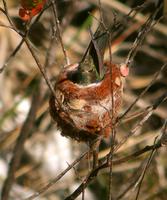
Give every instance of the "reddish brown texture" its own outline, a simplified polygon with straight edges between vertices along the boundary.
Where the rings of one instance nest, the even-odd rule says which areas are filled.
[[[102,135],[105,137],[109,136],[111,132],[112,126],[116,119],[121,106],[122,96],[122,77],[119,65],[114,64],[104,63],[107,68],[106,73],[104,77],[100,82],[92,84],[85,86],[77,84],[68,79],[69,75],[77,70],[78,70],[78,64],[69,65],[63,69],[58,78],[55,88],[56,98],[53,96],[51,96],[50,103],[50,111],[52,118],[56,121],[58,126],[62,129],[62,135],[70,137],[79,141],[90,141]]]
[[[58,89],[64,93],[67,98],[79,98],[89,100],[101,100],[105,98],[110,92],[111,94],[111,86],[113,91],[114,88],[114,90],[119,87],[114,81],[116,77],[121,77],[121,74],[119,69],[117,65],[113,64],[111,64],[111,68],[109,68],[109,63],[105,63],[108,67],[108,69],[103,80],[100,82],[101,84],[92,84],[89,85],[84,87],[84,86],[78,87],[80,86],[76,84],[71,81],[69,81],[67,77],[68,73],[70,73],[70,67],[72,66],[67,66],[61,73],[59,77],[59,79],[56,85],[56,89]],[[114,77],[113,81],[113,85],[111,79],[111,78]],[[111,77],[111,72],[113,72],[112,75]],[[77,65],[76,68],[75,70],[77,70]]]
[[[21,4],[22,8],[19,9],[19,16],[20,16],[22,20],[27,21],[31,20],[31,18],[38,14],[43,8],[46,2],[46,0],[21,0]]]

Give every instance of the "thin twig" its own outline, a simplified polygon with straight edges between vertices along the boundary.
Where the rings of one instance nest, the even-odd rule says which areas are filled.
[[[119,118],[119,121],[125,117],[134,106],[135,104],[136,106],[136,104],[141,98],[155,82],[155,81],[162,72],[167,66],[167,63],[163,64],[159,71],[154,74],[153,78],[146,88],[139,94],[135,100],[126,110]]]
[[[52,49],[53,51],[53,45],[56,39],[56,34],[52,27],[53,27],[53,25],[51,22],[50,26],[51,24],[52,34],[52,35],[49,42],[49,46],[46,51],[46,55],[45,60],[44,68],[46,71],[46,67],[47,69],[50,64],[50,62],[51,54],[50,56]]]
[[[132,174],[131,178],[133,179],[131,181],[130,179],[126,185],[129,185],[121,192],[122,193],[118,195],[115,199],[116,200],[120,200],[126,197],[127,199],[127,193],[131,193],[130,192],[134,187],[135,184],[139,179],[141,175],[141,173],[143,169],[143,165],[144,163],[142,162],[136,171]]]
[[[31,200],[38,197],[39,196],[40,196],[44,193],[51,187],[57,183],[58,181],[59,180],[70,170],[79,162],[85,157],[88,155],[88,151],[84,153],[78,158],[76,159],[75,160],[73,163],[69,164],[67,168],[52,180],[50,181],[49,182],[49,183],[44,186],[37,192],[25,199],[23,200]]]
[[[95,169],[90,172],[90,173],[84,180],[80,185],[72,194],[65,198],[65,200],[73,200],[77,198],[88,185],[97,175],[98,171],[98,168],[95,168]]]
[[[26,119],[23,125],[19,135],[15,146],[13,151],[13,155],[9,165],[9,169],[8,174],[3,186],[1,195],[1,199],[4,200],[8,200],[10,191],[15,180],[15,176],[14,175],[16,170],[20,163],[21,157],[23,152],[24,144],[32,129],[34,123],[37,110],[39,105],[40,95],[39,96],[40,91],[39,88],[37,89],[35,89],[30,109]]]
[[[2,0],[4,8],[5,13],[4,11],[4,13],[6,16],[11,26],[14,27],[14,25],[9,15],[9,14],[6,2],[5,0]]]
[[[158,9],[156,9],[154,13],[150,16],[149,17],[148,19],[143,26],[144,27],[140,30],[142,31],[139,31],[138,35],[135,40],[131,49],[129,52],[127,57],[125,63],[127,66],[130,66],[133,61],[134,58],[140,45],[142,44],[142,42],[148,33],[152,28],[158,21],[157,20],[155,24],[154,21],[154,20],[160,8]]]
[[[142,171],[142,175],[139,181],[139,185],[136,196],[135,200],[137,200],[139,196],[140,191],[143,180],[146,173],[146,171],[148,168],[150,164],[157,149],[152,148],[154,149],[152,150],[147,162],[145,167],[144,168],[143,173]],[[155,138],[154,147],[155,145],[156,140]]]
[[[81,184],[72,194],[65,198],[65,200],[72,200],[76,198],[82,193],[83,187],[86,188],[90,182],[92,182],[97,175],[99,171],[105,168],[108,168],[109,166],[109,165],[108,161],[100,165],[89,173],[89,174],[84,180]],[[157,142],[156,144],[149,146],[144,147],[143,149],[135,152],[131,154],[130,155],[120,159],[115,160],[114,159],[112,164],[115,165],[119,165],[123,163],[138,157],[148,152],[153,150],[154,149],[158,149],[162,146],[160,142]]]
[[[80,195],[83,190],[83,188],[86,188],[89,183],[95,178],[100,170],[105,168],[110,167],[110,162],[109,164],[108,159],[106,159],[106,161],[102,164],[100,165],[96,168],[92,170],[81,184],[72,194],[68,196],[65,200],[71,200],[76,198]],[[161,97],[157,99],[153,105],[148,108],[145,116],[137,125],[125,139],[124,139],[114,147],[114,152],[115,152],[126,142],[128,138],[134,134],[146,121],[151,115],[154,109],[156,109],[160,104],[166,100],[167,100],[167,93],[166,93],[161,96]],[[121,159],[117,160],[113,160],[112,163],[113,165],[120,164],[127,161],[137,157],[151,150],[160,148],[162,145],[160,139],[157,143],[151,146],[147,146],[143,149]],[[106,157],[108,158],[108,154]]]
[[[41,64],[39,60],[35,54],[29,42],[25,37],[24,40],[29,50],[37,65],[47,84],[50,90],[54,96],[56,96],[55,93],[54,89],[49,79],[48,75],[47,75],[45,70],[43,66]]]
[[[5,63],[0,69],[0,73],[2,73],[7,66],[11,60],[13,58],[14,58],[17,53],[20,49],[24,42],[24,40],[23,38],[20,42],[11,54],[10,56],[9,54],[9,56],[5,62]]]
[[[16,30],[12,28],[14,27],[7,25],[6,25],[1,22],[0,21],[0,26],[6,28],[13,30]]]
[[[161,139],[161,143],[164,147],[165,146],[167,145],[167,120],[166,118],[164,125],[162,129],[162,135],[160,141]]]
[[[7,18],[13,29],[16,33],[20,35],[26,44],[30,52],[36,63],[38,67],[46,82],[46,83],[48,86],[53,95],[56,97],[54,89],[48,77],[44,68],[39,61],[32,48],[27,38],[26,37],[28,33],[28,29],[25,34],[20,33],[12,22],[12,21],[8,13],[8,12],[5,0],[3,0],[3,2]]]
[[[108,200],[112,200],[112,188],[113,172],[112,174],[113,170],[113,160],[114,146],[116,137],[115,120],[115,114],[117,107],[116,109],[116,105],[114,99],[115,98],[114,95],[115,95],[114,92],[113,87],[114,89],[114,81],[113,83],[114,77],[114,73],[113,68],[110,67],[111,81],[110,88],[111,94],[112,110],[111,115],[112,121],[111,119],[112,127],[112,136],[111,138],[112,142],[110,148],[110,152],[109,152],[107,160],[108,160],[110,168],[109,171],[109,188],[108,186],[109,191],[108,196]],[[110,64],[112,64],[112,57],[111,40],[111,33],[107,33],[109,34],[108,38],[109,37],[108,43],[109,53]]]
[[[51,0],[52,5],[53,9],[53,11],[56,23],[56,31],[57,31],[60,42],[62,48],[62,52],[63,51],[66,62],[66,65],[69,65],[70,63],[69,59],[67,55],[67,53],[64,46],[62,37],[60,29],[60,23],[58,17],[56,5],[56,1],[55,0]]]
[[[158,148],[163,146],[163,144],[162,139],[161,141],[162,136],[161,137],[157,143],[157,145],[154,141],[154,143],[151,154],[149,157],[148,161],[145,167],[144,166],[144,171],[143,168],[141,174],[138,169],[137,172],[134,172],[138,175],[137,176],[127,188],[115,199],[117,200],[122,199],[127,193],[131,188],[135,186],[135,188],[138,183],[140,184],[140,185],[138,189],[138,194],[139,196],[139,192],[141,185],[141,183],[144,177],[145,172],[148,167],[148,166],[151,161],[151,159],[156,148],[157,151]],[[137,152],[136,152],[132,155],[130,156],[135,157],[137,156],[143,152],[147,149],[148,151],[148,146],[145,147],[145,148]],[[167,123],[165,122],[162,128],[162,134],[163,135],[166,129],[166,127]],[[125,160],[124,158],[122,161]],[[140,174],[140,176],[139,177],[139,172]],[[129,159],[129,157],[126,158]],[[141,169],[141,165],[140,167]],[[140,171],[142,170],[140,169]]]

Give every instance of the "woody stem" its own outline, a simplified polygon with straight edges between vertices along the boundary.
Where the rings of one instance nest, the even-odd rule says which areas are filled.
[[[98,159],[99,147],[101,140],[101,138],[99,138],[91,144],[90,145],[90,150],[92,151],[93,157],[93,161],[92,168],[95,169],[98,165]]]

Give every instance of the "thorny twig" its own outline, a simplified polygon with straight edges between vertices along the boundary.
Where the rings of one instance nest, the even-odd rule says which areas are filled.
[[[44,186],[37,192],[29,197],[23,200],[31,200],[41,195],[46,192],[49,188],[56,184],[58,181],[59,180],[70,170],[79,162],[85,157],[88,155],[88,152],[83,153],[78,159],[75,159],[75,161],[73,163],[69,164],[67,168],[56,177],[52,180],[50,181],[49,182],[49,183]]]

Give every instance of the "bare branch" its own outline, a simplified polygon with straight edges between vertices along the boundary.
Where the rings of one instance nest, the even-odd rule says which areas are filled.
[[[40,99],[40,90],[38,87],[38,89],[34,91],[34,94],[32,100],[31,107],[28,114],[26,119],[23,125],[18,138],[15,146],[13,151],[13,155],[9,165],[10,166],[9,168],[7,177],[5,181],[2,189],[1,198],[2,200],[6,200],[9,198],[9,194],[12,186],[15,180],[15,176],[14,175],[20,163],[21,158],[23,153],[24,144],[31,131],[34,124],[36,113],[39,105]]]

